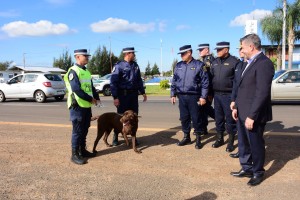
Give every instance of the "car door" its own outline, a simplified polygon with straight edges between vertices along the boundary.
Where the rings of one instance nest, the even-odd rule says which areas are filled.
[[[290,71],[277,78],[279,79],[273,80],[272,87],[272,91],[273,99],[276,100],[300,100],[300,71]]]
[[[21,91],[22,83],[24,76],[22,75],[18,75],[14,77],[7,82],[4,89],[3,89],[5,97],[10,98],[21,98],[22,96]]]
[[[38,76],[37,74],[25,74],[24,79],[24,81],[22,83],[22,87],[21,92],[24,98],[25,97],[33,97],[33,94],[35,90],[36,86],[36,80]]]

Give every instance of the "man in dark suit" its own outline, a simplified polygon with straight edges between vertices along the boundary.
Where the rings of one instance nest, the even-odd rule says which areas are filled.
[[[241,39],[242,52],[247,60],[248,64],[243,71],[238,85],[236,101],[236,108],[233,109],[232,114],[233,118],[237,120],[238,134],[239,159],[242,169],[238,172],[231,172],[231,175],[238,177],[251,177],[251,178],[247,185],[254,186],[260,184],[263,180],[264,173],[265,151],[265,142],[263,136],[264,129],[267,122],[272,120],[271,95],[271,86],[274,73],[274,66],[270,59],[265,56],[261,51],[261,39],[255,34],[249,34],[242,38]]]

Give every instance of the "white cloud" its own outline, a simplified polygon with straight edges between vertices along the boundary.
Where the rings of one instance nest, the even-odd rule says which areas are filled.
[[[243,14],[239,16],[235,17],[235,19],[230,21],[230,26],[244,26],[247,20],[259,20],[268,15],[272,14],[272,12],[268,10],[263,10],[257,9],[249,13]]]
[[[158,28],[160,32],[165,32],[166,27],[167,25],[165,21],[162,21],[158,23]]]
[[[69,28],[66,24],[59,23],[57,24],[53,24],[52,22],[45,20],[41,20],[35,23],[30,23],[23,21],[17,21],[6,24],[0,28],[2,29],[1,30],[7,33],[9,37],[29,36],[39,36],[54,35],[58,35],[65,34],[69,32],[71,32]]]
[[[136,22],[131,23],[128,21],[123,19],[115,18],[108,18],[108,19],[94,23],[93,22],[90,26],[92,30],[92,31],[97,32],[103,33],[116,32],[133,32],[142,33],[150,31],[153,31],[155,28],[155,23],[142,24],[134,23]]]
[[[0,12],[0,17],[11,18],[11,17],[15,17],[19,16],[19,12],[18,14],[15,10],[10,10],[8,11]]]
[[[176,28],[176,30],[184,30],[192,28],[188,25],[178,25]]]

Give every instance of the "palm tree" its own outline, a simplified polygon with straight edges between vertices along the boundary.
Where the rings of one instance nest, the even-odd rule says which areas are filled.
[[[281,59],[281,49],[280,45],[282,41],[282,35],[283,13],[283,9],[284,8],[280,7],[273,11],[272,15],[269,15],[262,19],[260,23],[261,23],[262,30],[263,34],[265,34],[272,44],[276,43],[278,45],[277,49],[278,53],[277,62],[277,66],[281,66],[281,62],[279,62]],[[293,4],[287,4],[287,12],[286,19],[288,38],[287,38],[289,50],[288,51],[289,59],[288,64],[288,68],[291,69],[292,67],[292,63],[294,44],[295,41],[300,39],[300,32],[299,28],[300,24],[300,0],[298,0]]]
[[[282,56],[281,57],[282,51],[281,47],[282,37],[282,24],[283,22],[281,12],[277,10],[276,10],[270,15],[268,15],[263,18],[260,22],[262,30],[262,33],[267,36],[267,37],[272,44],[276,44],[277,46],[277,66],[278,68],[281,64],[281,60]]]
[[[289,48],[288,53],[289,57],[288,62],[288,69],[292,69],[293,53],[294,45],[295,41],[300,39],[299,34],[300,36],[300,29],[299,31],[300,21],[300,0],[298,0],[293,4],[287,5],[287,17],[286,15],[287,22],[288,40],[288,44]]]

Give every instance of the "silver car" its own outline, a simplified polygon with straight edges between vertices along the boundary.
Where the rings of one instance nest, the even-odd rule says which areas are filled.
[[[281,70],[276,72],[273,79],[272,83],[271,96],[272,101],[300,101],[300,69],[296,69],[294,70]]]
[[[6,99],[13,98],[17,98],[21,100],[28,98],[33,98],[40,103],[45,102],[47,98],[54,97],[57,101],[61,101],[66,93],[66,89],[65,84],[60,75],[56,74],[48,73],[28,73],[24,74],[21,74],[14,77],[9,80],[5,83],[0,83],[0,102],[4,102]]]

